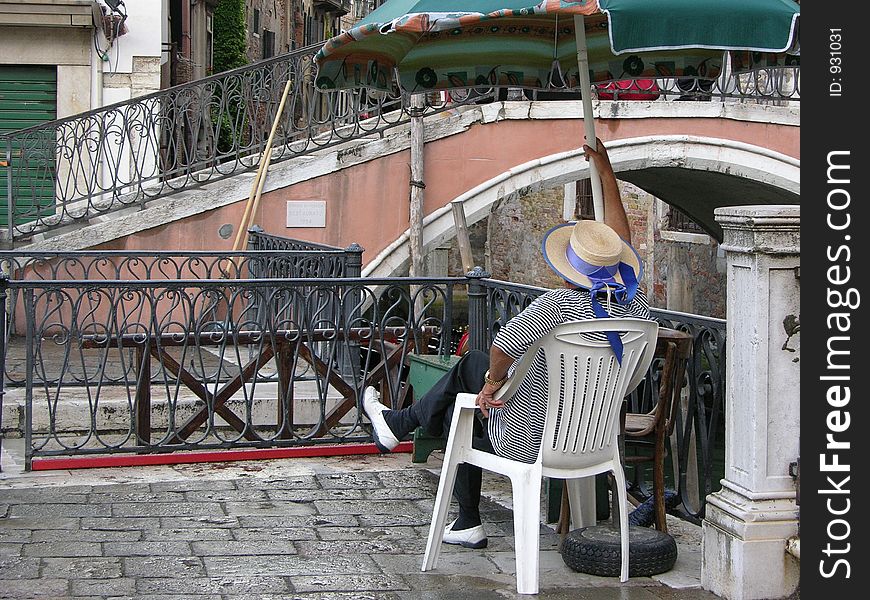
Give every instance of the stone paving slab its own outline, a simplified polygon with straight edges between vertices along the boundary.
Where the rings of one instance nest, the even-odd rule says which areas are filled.
[[[512,514],[503,499],[510,496],[509,485],[498,478],[487,476],[481,514],[490,540],[486,550],[474,550],[444,545],[436,571],[420,572],[440,465],[436,452],[425,465],[413,464],[406,455],[305,459],[232,464],[88,470],[32,474],[3,470],[0,480],[0,544],[0,598],[195,600],[497,600],[529,598],[516,594]],[[550,525],[541,525],[541,599],[560,600],[709,600],[717,597],[699,589],[700,551],[698,528],[676,521],[673,530],[681,549],[676,570],[655,578],[633,578],[628,582],[576,573],[566,567],[558,551],[560,537]]]
[[[146,530],[142,532],[142,539],[146,541],[198,541],[233,540],[233,530],[226,528],[168,528],[166,529]]]
[[[122,572],[125,577],[136,578],[151,578],[155,577],[166,578],[175,577],[180,578],[205,577],[206,573],[203,558],[191,556],[181,558],[170,556],[137,556],[123,558]]]
[[[292,528],[272,527],[248,527],[246,528],[239,528],[232,531],[234,539],[241,541],[258,540],[265,540],[300,541],[312,541],[317,539],[323,528],[310,528],[296,527]]]
[[[40,576],[52,579],[113,579],[121,576],[123,571],[123,565],[121,557],[101,557],[44,558],[40,561],[41,565]]]
[[[39,577],[40,567],[40,560],[36,558],[32,558],[17,556],[0,556],[0,577],[1,575],[4,588],[8,580],[17,579],[35,579]]]

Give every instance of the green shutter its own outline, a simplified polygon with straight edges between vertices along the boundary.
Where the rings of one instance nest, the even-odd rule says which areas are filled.
[[[7,133],[56,119],[57,113],[57,75],[55,66],[10,66],[0,65],[0,139]],[[27,137],[26,163],[22,162],[22,142],[13,138],[11,167],[12,179],[12,191],[16,215],[16,224],[34,220],[38,216],[52,214],[54,207],[54,185],[55,176],[54,151],[55,145],[54,134],[45,134],[42,140],[32,136]],[[0,227],[8,227],[8,182],[9,168],[0,166]],[[5,139],[0,148],[0,160],[6,160],[6,149]]]

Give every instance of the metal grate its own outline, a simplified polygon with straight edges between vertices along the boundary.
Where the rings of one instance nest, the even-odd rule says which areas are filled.
[[[697,233],[704,234],[707,232],[684,212],[675,207],[671,206],[668,215],[667,229],[671,231],[690,233]]]
[[[576,192],[575,217],[579,220],[595,220],[594,206],[591,183],[591,179],[583,179],[576,182]]]

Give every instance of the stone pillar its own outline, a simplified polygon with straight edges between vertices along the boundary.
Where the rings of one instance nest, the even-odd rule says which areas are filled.
[[[730,600],[787,598],[799,585],[799,561],[785,551],[787,539],[798,534],[798,513],[795,484],[788,467],[799,456],[800,344],[794,323],[799,319],[800,207],[795,205],[766,205],[719,208],[714,212],[723,229],[727,264],[727,295],[726,468],[721,490],[709,496],[703,528],[702,587]]]

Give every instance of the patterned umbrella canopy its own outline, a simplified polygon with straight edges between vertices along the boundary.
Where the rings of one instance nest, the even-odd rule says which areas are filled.
[[[327,41],[316,57],[319,68],[317,84],[322,90],[362,87],[390,90],[395,82],[408,93],[489,85],[541,88],[583,85],[578,66],[578,41],[585,35],[591,83],[636,78],[675,77],[718,77],[723,66],[725,49],[732,52],[732,66],[736,71],[796,63],[800,6],[792,0],[549,0],[441,0],[389,0],[352,29]],[[576,16],[582,14],[585,32],[575,31]]]
[[[730,51],[732,71],[738,72],[797,63],[800,6],[793,0],[542,0],[535,4],[535,0],[389,0],[350,30],[327,41],[315,57],[319,68],[315,85],[325,90],[363,87],[391,91],[396,85],[408,93],[486,86],[540,88],[578,87],[583,95],[585,139],[596,140],[591,99],[591,83],[636,79],[698,77],[714,79],[720,75]],[[600,180],[592,162],[590,172],[596,219],[604,219]]]

